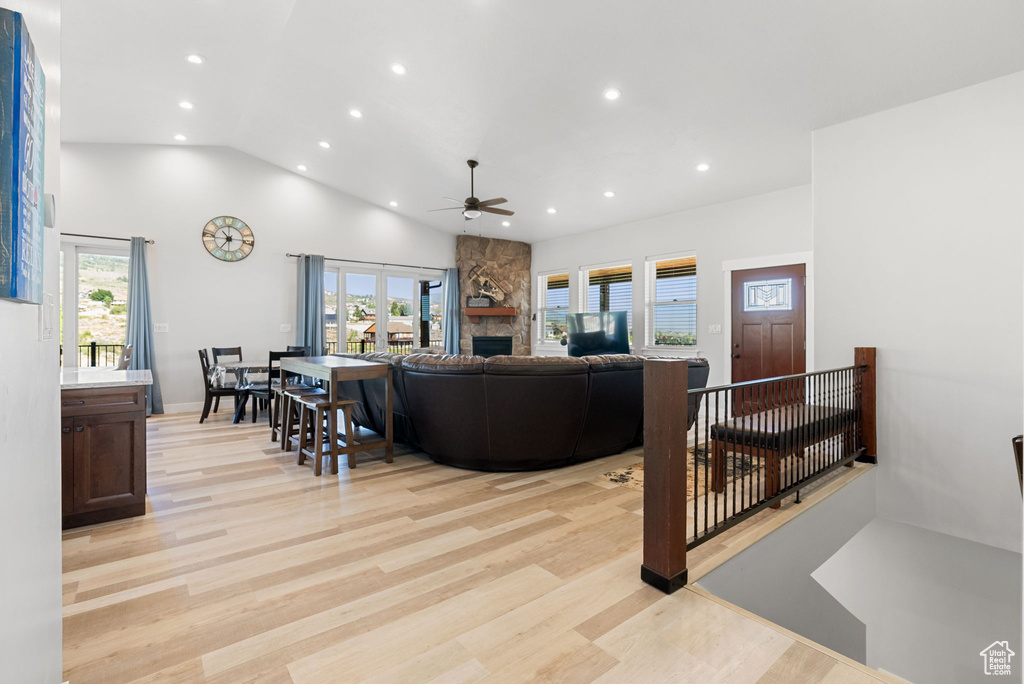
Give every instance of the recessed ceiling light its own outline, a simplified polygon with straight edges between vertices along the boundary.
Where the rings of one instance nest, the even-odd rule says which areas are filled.
[[[173,137],[177,141],[182,142],[187,140],[186,136],[182,134],[178,134]]]
[[[603,194],[606,198],[611,198],[615,196],[615,192],[610,190],[606,190]]]
[[[296,166],[297,170],[304,172],[308,170],[306,166],[301,164],[300,164]]]
[[[193,109],[194,105],[190,102],[186,101],[182,101],[179,103],[179,107],[183,109],[189,110]]]
[[[329,149],[331,146],[329,142],[325,141],[319,141],[319,146],[324,149]]]
[[[700,172],[705,172],[707,171],[711,168],[709,163],[701,163],[696,165],[695,169]]]
[[[361,111],[357,109],[350,109],[349,113],[352,117],[357,118],[362,118],[363,115]]]
[[[189,54],[186,58],[189,63],[197,65],[204,63],[205,59],[201,56],[196,54]]]
[[[619,89],[612,87],[605,90],[603,94],[604,98],[610,101],[616,100],[620,98],[622,93]]]
[[[556,213],[556,209],[552,207],[547,209],[547,213],[550,214],[554,214]]]
[[[402,64],[398,63],[393,63],[390,68],[394,74],[399,75],[406,75],[407,71],[406,67]]]
[[[392,207],[397,207],[398,205],[399,204],[395,201],[390,201],[389,204]]]
[[[504,227],[510,227],[511,225],[512,224],[508,221],[502,221],[502,224],[500,224]]]

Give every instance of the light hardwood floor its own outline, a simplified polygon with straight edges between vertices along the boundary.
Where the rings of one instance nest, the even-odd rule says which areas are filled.
[[[197,413],[149,419],[149,513],[144,517],[69,531],[64,534],[64,674],[71,684],[135,682],[285,683],[350,682],[824,682],[843,684],[891,680],[691,586],[668,597],[639,581],[643,494],[600,480],[600,473],[637,462],[636,451],[564,469],[529,473],[482,473],[437,466],[424,455],[397,448],[394,464],[363,454],[358,469],[318,478],[270,441],[266,423],[231,425],[228,410],[199,425]],[[859,466],[807,496],[805,503],[765,514],[700,547],[690,555],[691,581],[860,472]]]

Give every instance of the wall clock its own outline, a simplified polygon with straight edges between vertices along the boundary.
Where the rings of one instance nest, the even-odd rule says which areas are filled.
[[[245,258],[252,252],[254,245],[254,238],[252,229],[242,220],[231,216],[220,216],[208,221],[203,230],[203,243],[208,252],[214,257],[220,260],[231,262],[239,261]]]

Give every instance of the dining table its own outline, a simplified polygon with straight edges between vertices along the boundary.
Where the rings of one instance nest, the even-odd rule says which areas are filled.
[[[235,412],[233,423],[238,423],[245,417],[246,393],[251,389],[264,389],[268,386],[271,372],[266,360],[260,361],[219,361],[210,365],[210,377],[211,385],[216,388],[228,389],[235,388],[241,396],[236,395]]]
[[[394,402],[393,371],[389,363],[372,361],[329,355],[306,357],[287,357],[281,359],[279,369],[282,386],[287,384],[287,375],[298,375],[322,381],[327,389],[331,404],[328,409],[336,412],[345,398],[340,391],[341,382],[383,378],[385,382],[386,407],[385,414],[385,434],[382,438],[358,443],[354,435],[346,435],[345,446],[339,447],[337,435],[330,435],[329,445],[332,462],[336,464],[340,454],[347,454],[350,469],[355,467],[355,452],[384,447],[386,463],[392,463],[394,440],[393,413]]]

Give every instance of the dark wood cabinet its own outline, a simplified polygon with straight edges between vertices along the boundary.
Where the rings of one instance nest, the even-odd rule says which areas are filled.
[[[63,528],[68,528],[145,514],[146,475],[145,386],[63,390],[62,395],[62,492]]]

